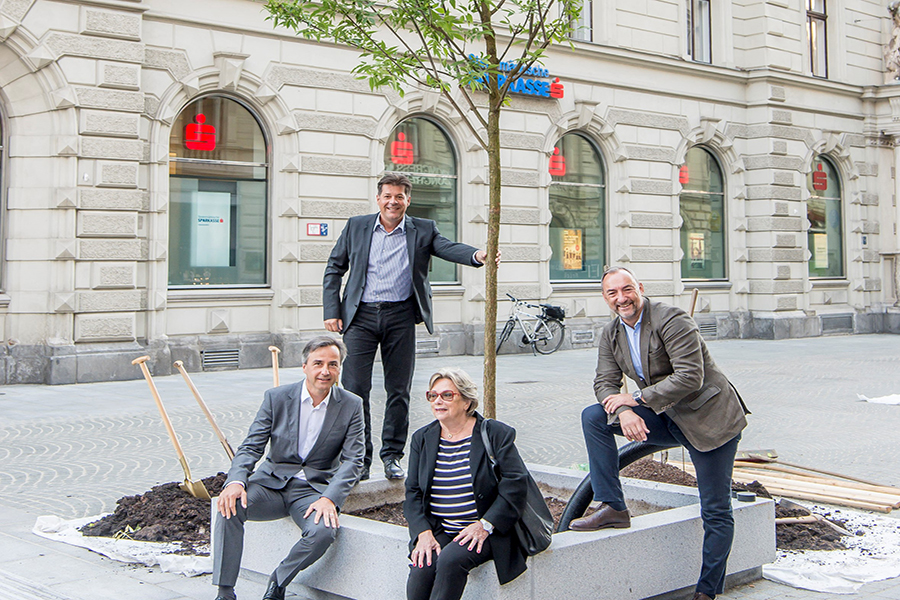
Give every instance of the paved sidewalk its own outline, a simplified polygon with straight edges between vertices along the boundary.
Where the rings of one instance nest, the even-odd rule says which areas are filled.
[[[208,577],[188,578],[161,573],[156,569],[123,565],[83,550],[39,538],[30,533],[36,517],[47,513],[71,519],[112,510],[119,496],[143,492],[158,483],[182,479],[182,474],[144,380],[63,386],[0,386],[0,598],[87,599],[132,597],[164,600],[186,598],[209,600],[214,596]],[[870,335],[775,341],[731,340],[709,343],[712,354],[743,395],[753,414],[740,446],[744,448],[775,448],[784,459],[900,486],[900,447],[896,432],[900,426],[900,407],[857,402],[857,392],[870,397],[900,393],[900,336]],[[580,430],[580,411],[593,400],[591,386],[596,354],[594,350],[573,350],[547,356],[505,355],[498,360],[498,417],[518,428],[518,445],[527,462],[572,467],[587,461]],[[197,385],[233,445],[239,444],[272,378],[269,369],[193,374]],[[197,478],[227,469],[227,458],[179,375],[155,380]],[[439,366],[460,366],[480,380],[482,357],[419,357],[413,388],[411,431],[432,419],[423,395],[429,375]],[[802,599],[823,600],[832,596],[797,590],[764,581],[730,591],[719,598],[731,600]],[[852,599],[900,600],[900,579],[867,585]],[[263,583],[242,580],[237,590],[243,600],[261,597]],[[380,423],[384,394],[376,380],[373,395],[374,423]],[[283,383],[301,378],[301,369],[281,369]]]

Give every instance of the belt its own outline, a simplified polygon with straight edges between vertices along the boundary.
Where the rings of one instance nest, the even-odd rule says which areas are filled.
[[[360,307],[369,307],[374,309],[379,310],[387,309],[400,306],[412,302],[412,296],[411,296],[405,300],[399,301],[390,301],[368,302],[360,302]]]

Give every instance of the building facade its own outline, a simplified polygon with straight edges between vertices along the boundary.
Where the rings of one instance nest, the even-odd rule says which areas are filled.
[[[179,358],[192,370],[265,366],[271,344],[281,347],[283,365],[297,365],[304,340],[322,331],[321,283],[325,262],[348,217],[375,212],[375,183],[385,170],[409,173],[414,183],[410,213],[435,219],[446,236],[483,248],[488,194],[486,155],[444,98],[412,87],[403,95],[371,88],[350,73],[359,56],[345,48],[305,41],[271,27],[258,0],[0,0],[1,249],[0,254],[0,382],[58,384],[139,377],[130,360],[150,353],[155,373],[166,374]],[[866,0],[587,0],[571,46],[554,47],[514,93],[503,117],[500,293],[567,308],[567,347],[590,346],[609,315],[598,280],[605,265],[626,265],[639,275],[649,296],[688,307],[692,288],[701,290],[695,316],[706,336],[780,338],[844,332],[900,332],[897,179],[900,127],[900,27],[883,3]],[[479,353],[483,346],[484,272],[433,261],[436,333],[420,332],[420,353]]]

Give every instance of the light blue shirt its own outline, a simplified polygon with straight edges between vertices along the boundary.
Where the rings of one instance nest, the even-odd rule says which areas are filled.
[[[375,223],[368,260],[366,282],[361,299],[362,302],[398,302],[408,299],[412,294],[412,279],[405,227],[405,219],[389,233],[384,228],[378,216]]]
[[[633,328],[622,321],[626,334],[633,365],[638,376],[644,380],[644,376],[641,359],[640,344],[640,335],[643,312],[642,310],[641,316]]]

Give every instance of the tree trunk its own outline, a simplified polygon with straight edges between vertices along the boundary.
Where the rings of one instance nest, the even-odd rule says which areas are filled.
[[[497,266],[494,258],[498,249],[501,201],[501,188],[499,107],[491,100],[488,118],[489,203],[487,242],[487,258],[485,278],[484,371],[484,416],[496,419],[496,333],[497,311]]]

